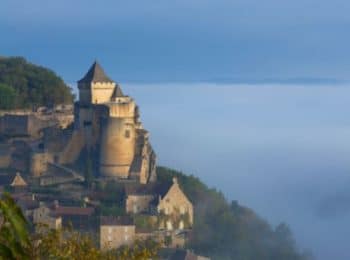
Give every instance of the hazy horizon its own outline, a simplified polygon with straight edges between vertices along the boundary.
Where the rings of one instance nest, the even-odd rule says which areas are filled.
[[[284,222],[290,225],[300,248],[310,248],[318,259],[327,260],[332,257],[341,260],[347,260],[350,256],[347,249],[346,237],[350,230],[347,220],[350,215],[350,194],[348,190],[350,183],[348,156],[350,152],[350,127],[348,97],[350,93],[350,85],[320,85],[316,87],[299,85],[260,85],[186,84],[121,84],[124,93],[132,96],[140,106],[141,117],[146,129],[150,131],[152,144],[159,158],[159,164],[180,170],[199,177],[209,186],[221,190],[229,200],[238,200],[241,204],[251,208],[273,225]]]

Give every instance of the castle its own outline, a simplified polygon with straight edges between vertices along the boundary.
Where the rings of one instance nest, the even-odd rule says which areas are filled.
[[[79,99],[74,105],[74,119],[70,112],[66,113],[30,112],[21,113],[10,112],[0,117],[0,134],[9,137],[7,142],[2,145],[0,153],[0,168],[14,168],[20,171],[26,171],[27,163],[20,163],[29,161],[31,177],[39,179],[41,184],[48,185],[74,179],[71,173],[60,166],[77,164],[83,153],[89,153],[94,159],[93,171],[95,176],[106,180],[111,179],[119,181],[131,181],[145,184],[156,181],[156,156],[149,141],[149,133],[143,127],[139,117],[139,108],[131,97],[124,95],[119,85],[109,78],[98,63],[95,61],[84,77],[78,81]],[[21,156],[13,156],[16,147],[20,146],[18,150]],[[15,158],[22,157],[17,163]],[[58,168],[60,173],[65,172],[59,176],[57,172]],[[72,176],[68,178],[63,175]]]
[[[97,227],[91,224],[93,218],[100,217],[100,247],[114,248],[131,243],[136,239],[152,238],[163,243],[167,238],[171,237],[170,247],[183,247],[194,221],[194,207],[183,191],[176,177],[168,180],[160,178],[157,182],[156,169],[156,155],[150,143],[148,131],[144,129],[140,120],[139,108],[131,97],[124,94],[119,85],[108,77],[98,63],[95,61],[83,78],[78,81],[79,99],[73,106],[61,107],[52,109],[42,108],[34,112],[5,111],[0,120],[0,191],[10,187],[28,218],[35,224],[43,223],[52,228],[58,228],[71,222],[75,227],[86,230]],[[114,217],[104,218],[105,210]],[[107,211],[117,207],[118,211],[111,214]],[[89,172],[94,176],[88,184]],[[14,175],[13,170],[23,173]],[[108,185],[112,185],[113,189],[108,189]]]
[[[122,180],[128,179],[139,180],[140,183],[145,184],[156,180],[155,166],[156,158],[155,154],[149,142],[149,134],[143,127],[139,117],[139,108],[131,97],[124,95],[119,85],[110,79],[104,72],[99,64],[95,62],[83,78],[78,81],[79,97],[79,101],[75,105],[75,120],[74,124],[75,130],[83,136],[85,146],[96,148],[99,152],[99,172],[101,177]]]

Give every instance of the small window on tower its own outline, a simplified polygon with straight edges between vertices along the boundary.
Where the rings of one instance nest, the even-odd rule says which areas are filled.
[[[125,136],[126,138],[130,138],[130,130],[126,130],[125,132]]]

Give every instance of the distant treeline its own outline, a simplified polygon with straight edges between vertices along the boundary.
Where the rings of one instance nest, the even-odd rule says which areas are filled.
[[[236,260],[306,260],[313,259],[311,253],[307,252],[302,252],[297,248],[296,243],[288,226],[283,223],[274,228],[269,225],[266,221],[262,219],[252,210],[240,205],[235,201],[228,203],[223,194],[215,190],[209,188],[196,177],[183,174],[174,170],[158,166],[157,171],[158,180],[163,183],[169,182],[170,184],[173,177],[177,177],[182,188],[193,204],[194,206],[194,222],[193,233],[189,243],[188,247],[195,250],[195,252],[210,257],[215,260],[235,259]]]
[[[69,86],[67,86],[61,78],[55,74],[52,70],[29,63],[23,57],[0,57],[0,109],[5,109],[34,108],[40,106],[53,106],[57,104],[62,104],[73,103],[74,97]]]

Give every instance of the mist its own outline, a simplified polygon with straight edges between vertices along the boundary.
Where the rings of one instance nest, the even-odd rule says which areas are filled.
[[[192,83],[177,83],[175,84],[122,84],[123,91],[133,97],[140,106],[142,121],[151,134],[151,141],[158,156],[160,165],[171,167],[200,177],[205,183],[222,191],[229,200],[237,200],[242,204],[252,208],[274,226],[284,220],[291,227],[300,248],[311,249],[317,259],[350,259],[350,253],[347,247],[347,239],[350,229],[348,222],[350,214],[350,165],[348,160],[350,152],[350,105],[348,101],[350,96],[350,85],[285,85],[271,84],[243,85]]]

